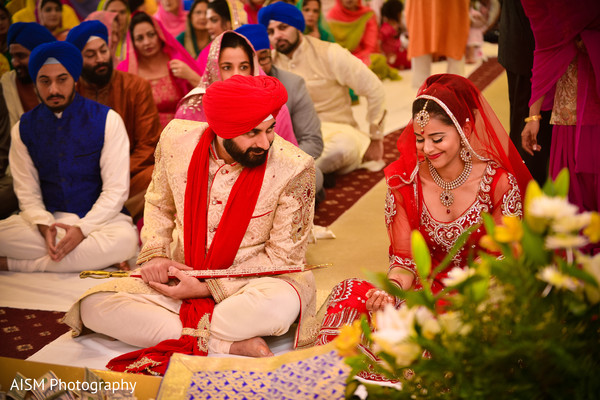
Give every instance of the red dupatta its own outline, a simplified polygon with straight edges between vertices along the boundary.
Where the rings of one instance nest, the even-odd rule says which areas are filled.
[[[206,252],[207,236],[207,228],[209,149],[215,137],[213,130],[209,127],[203,134],[194,151],[188,170],[188,181],[186,187],[184,209],[184,248],[186,264],[198,270],[215,269],[226,269],[232,265],[248,226],[259,195],[267,163],[253,168],[244,168],[233,187],[224,210],[219,226],[209,249]],[[173,353],[207,356],[210,321],[214,307],[214,299],[210,298],[187,299],[182,302],[179,316],[183,327],[182,336],[175,340],[166,340],[152,347],[128,353],[112,359],[107,365],[110,370],[155,375],[164,375],[170,358]]]
[[[436,102],[451,118],[459,134],[469,146],[473,157],[483,161],[493,161],[515,177],[521,194],[524,195],[527,185],[532,178],[515,147],[491,107],[475,86],[467,79],[457,75],[447,74],[440,74],[429,77],[418,91],[417,98],[425,98]],[[419,162],[424,160],[424,155],[417,151],[412,119],[402,133],[397,143],[400,154],[399,159],[388,166],[384,170],[388,187],[400,196],[396,200],[406,214],[407,224],[397,231],[390,232],[390,254],[401,258],[412,259],[409,237],[411,231],[420,229],[423,199],[418,172]],[[468,118],[473,128],[467,138],[462,129]],[[445,255],[440,255],[439,262]]]

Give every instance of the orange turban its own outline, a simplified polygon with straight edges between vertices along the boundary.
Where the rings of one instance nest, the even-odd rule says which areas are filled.
[[[207,121],[209,125],[218,137],[230,139],[249,132],[270,116],[275,118],[281,108],[287,101],[287,91],[280,81],[270,76],[247,76],[236,75],[224,81],[218,81],[209,86],[202,100]]]

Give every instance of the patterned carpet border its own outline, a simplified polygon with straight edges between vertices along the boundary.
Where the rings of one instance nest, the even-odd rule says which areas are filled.
[[[1,307],[0,312],[0,356],[21,359],[25,359],[29,357],[46,345],[65,333],[69,330],[68,326],[60,323],[60,319],[64,316],[65,312],[51,311],[46,311]]]
[[[361,169],[342,176],[337,176],[335,188],[326,189],[326,199],[319,204],[315,212],[314,222],[316,225],[329,226],[384,177],[383,171],[373,172]],[[497,62],[497,58],[491,58],[484,62],[468,77],[480,90],[484,89],[500,75],[505,69]],[[387,165],[397,159],[399,155],[398,151],[396,147],[396,142],[402,130],[403,129],[387,134],[384,140],[384,160]],[[384,199],[382,199],[382,210]]]

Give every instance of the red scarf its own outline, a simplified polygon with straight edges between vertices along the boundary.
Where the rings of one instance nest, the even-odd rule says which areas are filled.
[[[256,168],[244,168],[233,187],[224,210],[219,226],[210,247],[206,253],[207,234],[209,149],[215,137],[213,130],[209,127],[203,134],[194,151],[188,170],[188,178],[185,195],[184,213],[184,247],[186,264],[198,270],[229,268],[233,263],[248,226],[259,195],[266,167],[266,162]],[[173,353],[206,356],[208,342],[210,321],[214,307],[214,299],[210,298],[187,299],[183,301],[179,314],[184,330],[178,340],[166,340],[152,347],[128,353],[112,359],[107,365],[110,370],[157,375],[164,375],[170,358]]]

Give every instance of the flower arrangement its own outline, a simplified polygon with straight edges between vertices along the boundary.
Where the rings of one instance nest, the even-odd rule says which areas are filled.
[[[600,397],[600,253],[592,258],[579,250],[588,244],[600,241],[600,214],[580,212],[566,200],[568,189],[568,174],[565,169],[554,182],[550,181],[542,189],[534,182],[529,183],[524,202],[524,218],[504,217],[502,225],[495,225],[490,214],[483,217],[487,233],[479,244],[490,252],[482,253],[465,268],[451,270],[444,283],[446,288],[435,296],[430,289],[430,279],[422,279],[423,290],[404,292],[388,282],[384,274],[376,277],[384,290],[407,301],[398,309],[390,306],[373,316],[373,330],[364,318],[353,325],[344,327],[336,342],[340,354],[352,368],[347,393],[352,394],[359,383],[354,376],[366,368],[400,384],[393,387],[367,385],[369,398],[410,399],[589,399]],[[416,266],[421,277],[430,277],[445,268],[453,255],[462,245],[470,232],[465,232],[444,262],[431,272],[431,259],[423,237],[415,230],[411,243]],[[359,350],[362,340],[380,360],[375,361]]]

